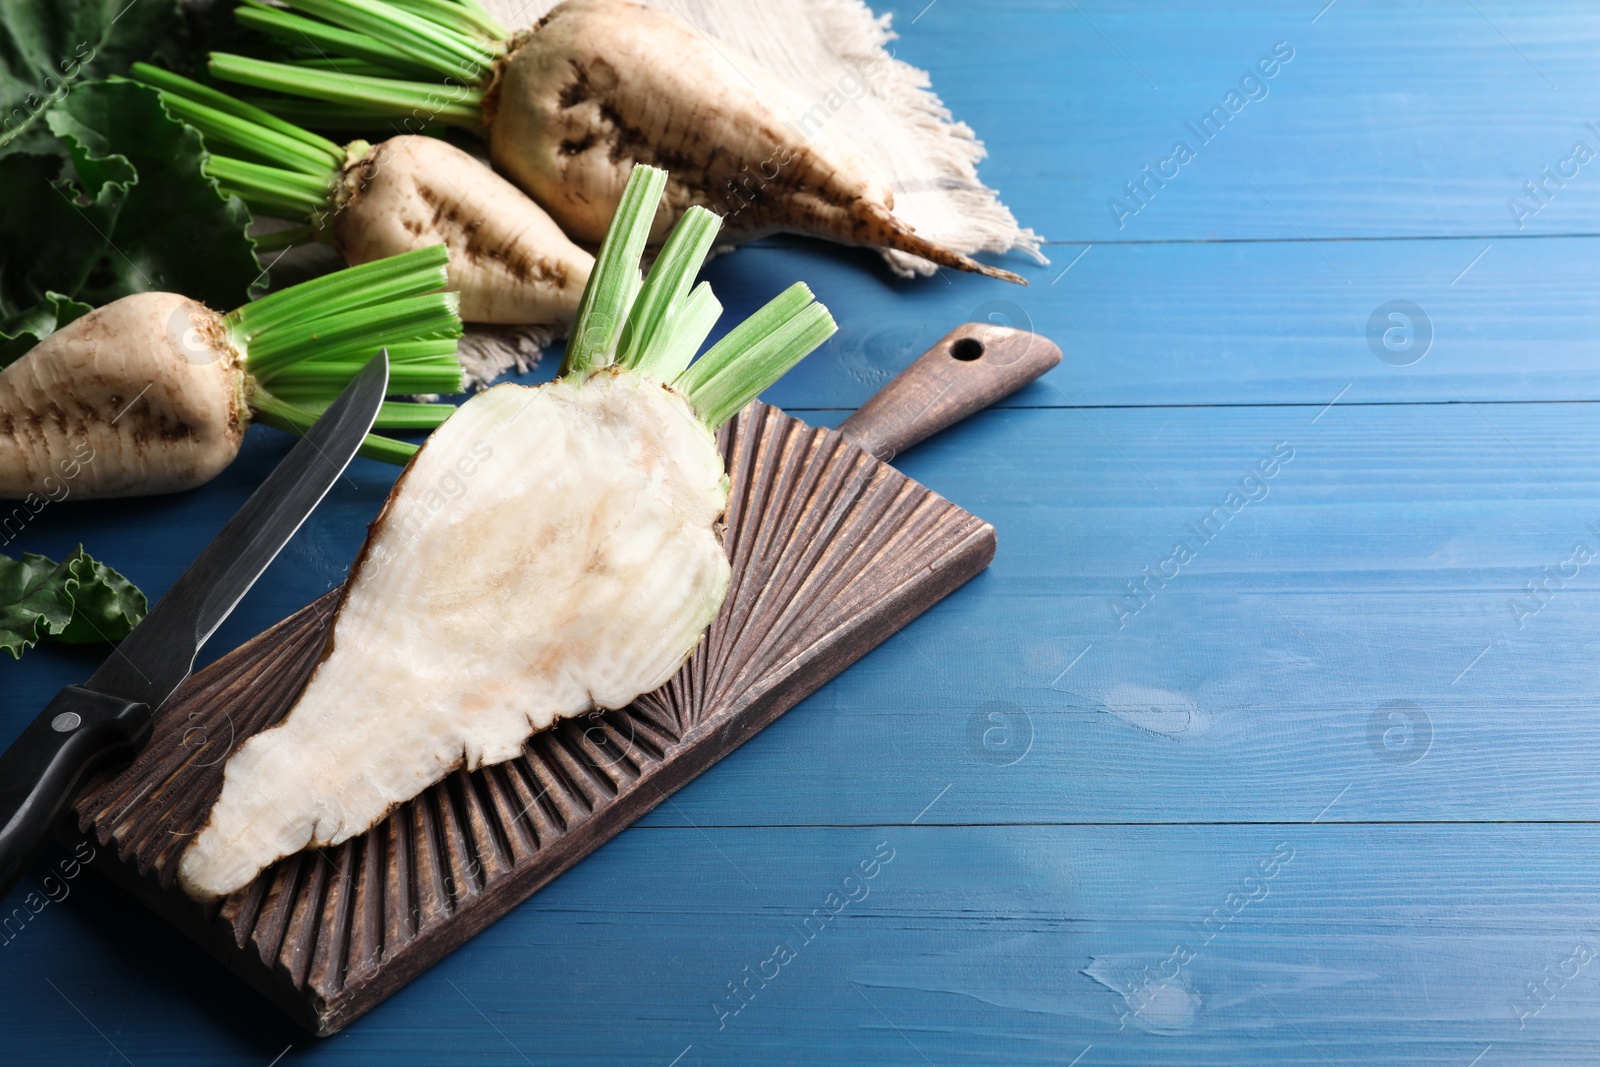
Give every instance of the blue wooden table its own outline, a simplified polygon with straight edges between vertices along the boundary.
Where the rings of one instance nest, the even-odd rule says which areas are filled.
[[[948,105],[988,140],[984,177],[1053,244],[1026,291],[964,276],[901,283],[865,254],[779,240],[714,263],[709,275],[732,312],[742,313],[795,277],[808,279],[841,321],[841,334],[767,399],[833,425],[948,328],[973,317],[1032,327],[1062,343],[1064,365],[1019,396],[903,457],[902,470],[996,524],[1001,546],[993,567],[584,863],[347,1031],[321,1042],[296,1031],[218,966],[91,874],[71,881],[0,948],[0,1059],[13,1064],[755,1064],[1592,1064],[1600,1061],[1600,465],[1600,12],[1578,3],[1320,1],[1216,7],[1172,2],[914,0],[895,4],[899,56],[930,70]],[[242,461],[202,492],[111,507],[53,504],[8,548],[59,554],[81,540],[156,595],[168,585],[288,446],[270,430],[252,430]],[[207,650],[212,657],[339,582],[395,472],[360,460]],[[1,669],[7,737],[94,656],[43,649]],[[3,903],[9,914],[48,871],[44,864]]]

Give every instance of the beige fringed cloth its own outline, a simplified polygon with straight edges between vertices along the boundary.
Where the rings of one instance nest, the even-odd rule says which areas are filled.
[[[885,46],[894,38],[889,15],[875,16],[862,0],[646,0],[689,21],[724,46],[735,63],[741,53],[788,83],[813,104],[804,115],[793,116],[797,126],[826,117],[844,131],[894,179],[895,214],[930,240],[961,253],[1022,251],[1044,264],[1039,234],[1021,227],[993,190],[979,182],[976,168],[986,151],[970,127],[955,120],[933,92],[928,74],[893,57]],[[549,337],[536,330],[470,330],[462,349],[463,364],[481,382],[509,368],[525,369]],[[514,30],[532,26],[557,0],[481,0],[492,15]],[[883,255],[897,275],[933,274],[933,264],[901,252],[885,251]]]

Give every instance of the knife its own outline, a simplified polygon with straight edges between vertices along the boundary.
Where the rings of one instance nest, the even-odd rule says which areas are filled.
[[[365,366],[152,609],[85,684],[66,686],[0,757],[0,893],[11,887],[86,773],[115,761],[130,759],[147,741],[153,716],[190,674],[200,647],[215,632],[344,471],[375,422],[387,390],[390,367],[386,348]]]

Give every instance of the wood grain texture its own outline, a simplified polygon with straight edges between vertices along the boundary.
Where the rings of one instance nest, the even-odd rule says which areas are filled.
[[[467,1004],[497,1005],[497,1019],[532,1062],[667,1064],[689,1044],[683,1063],[724,1064],[779,1062],[1052,1065],[1112,1064],[1141,1067],[1368,1063],[1465,1067],[1491,1043],[1483,1063],[1578,1066],[1600,1058],[1600,991],[1588,965],[1523,1026],[1511,1008],[1527,1001],[1526,983],[1559,965],[1600,918],[1592,887],[1600,870],[1595,827],[1422,827],[1290,825],[1250,826],[928,826],[981,796],[952,788],[921,823],[859,828],[762,828],[638,832],[566,881],[546,914],[524,908],[475,974],[454,966],[434,997],[461,1012],[460,1033],[496,1037]],[[881,842],[894,859],[821,929],[803,922]],[[603,896],[630,859],[648,863],[655,895],[639,909],[620,913]],[[797,957],[764,985],[752,980],[743,1009],[732,993],[782,943]],[[552,1029],[541,1006],[554,998],[570,1004],[571,1016]],[[511,970],[521,1001],[496,991],[507,977],[481,967],[492,960]],[[715,924],[692,921],[708,896],[719,902]],[[1276,853],[1289,858],[1263,879],[1259,863]],[[550,975],[544,951],[576,966]],[[1179,966],[1165,963],[1180,944],[1193,956]],[[718,852],[731,856],[760,889],[748,885]],[[617,1011],[640,1024],[609,1027]],[[519,944],[541,954],[518,964]],[[397,1011],[390,1025],[416,1034]],[[942,788],[931,776],[924,805]]]
[[[110,1045],[43,980],[48,977],[135,1064],[167,1067],[264,1066],[291,1044],[283,1063],[425,1067],[648,1064],[715,1065],[815,1062],[913,1067],[965,1063],[1064,1067],[1092,1044],[1077,1067],[1377,1064],[1463,1067],[1492,1043],[1480,1066],[1591,1067],[1600,1057],[1600,988],[1590,963],[1521,1027],[1513,1006],[1599,924],[1600,828],[1589,826],[1095,826],[938,826],[982,795],[957,785],[916,825],[906,825],[944,786],[931,773],[916,806],[885,827],[632,828],[333,1040],[313,1042],[123,893],[84,875],[66,905],[48,907],[0,958],[13,988],[34,1010],[9,1005],[6,1034],[15,1048],[49,1047],[53,1055],[17,1063],[123,1064]],[[1205,945],[1194,931],[1266,856],[1287,842],[1295,856]],[[1170,983],[1170,997],[1126,1018],[1145,966],[1156,972],[1180,942],[1197,952]],[[883,842],[894,859],[819,930],[808,919]],[[756,972],[780,941],[799,951],[733,1018],[729,986]]]
[[[1591,164],[1546,191],[1547,205],[1518,224],[1506,200],[1526,193],[1523,182],[1544,180],[1581,138],[1596,150],[1600,75],[1591,60],[1600,43],[1600,18],[1592,7],[1555,0],[1477,0],[1470,4],[1258,1],[1220,6],[1161,0],[1131,4],[1105,0],[1002,0],[977,7],[894,0],[897,57],[932,70],[942,100],[981,135],[990,153],[980,171],[1020,220],[1056,242],[1415,237],[1600,233],[1600,175]],[[1124,187],[1154,172],[1181,139],[1195,152],[1162,186],[1148,185],[1140,208]],[[1281,41],[1294,56],[1248,95],[1239,82]],[[1226,121],[1204,141],[1189,129],[1216,106]],[[1107,204],[1115,196],[1139,210],[1119,223]]]
[[[973,584],[813,698],[813,713],[784,721],[716,770],[711,783],[648,818],[648,825],[875,825],[901,821],[947,783],[964,802],[930,812],[929,820],[975,824],[1277,822],[1311,819],[1344,790],[1323,822],[1594,821],[1600,814],[1594,752],[1600,751],[1599,574],[1594,560],[1551,589],[1536,615],[1514,615],[1510,603],[1531,604],[1526,586],[1560,570],[1580,539],[1600,553],[1599,412],[1594,404],[1340,406],[1330,408],[991,411],[905,456],[901,469],[994,523],[1004,534],[995,563]],[[1204,546],[1191,529],[1282,441],[1295,453]],[[1198,551],[1173,579],[1151,584],[1145,606],[1121,625],[1112,604],[1133,608],[1127,583],[1142,583],[1182,538]],[[1428,735],[1388,734],[1393,702],[1414,704]],[[1006,725],[1032,745],[1013,765],[1001,746]]]
[[[79,832],[103,848],[111,877],[211,951],[308,1029],[327,1035],[345,1026],[589,853],[988,564],[994,553],[994,529],[874,459],[835,432],[812,429],[772,408],[753,404],[719,437],[731,484],[725,543],[734,567],[728,597],[697,652],[667,685],[624,709],[569,720],[531,738],[520,758],[471,773],[456,771],[361,836],[334,848],[304,851],[279,862],[249,886],[208,907],[187,900],[175,883],[179,857],[220,793],[226,755],[288,713],[325,645],[338,597],[331,592],[193,677],[158,717],[151,743],[127,770],[87,785],[74,804]]]
[[[990,322],[1047,335],[1069,353],[1066,362],[1000,406],[1017,407],[1326,404],[1348,387],[1344,401],[1440,403],[1600,399],[1600,362],[1593,354],[1600,333],[1600,239],[1488,240],[1080,245],[1051,250],[1058,260],[1022,289],[958,277],[936,288],[873,278],[871,261],[847,262],[820,245],[752,248],[712,263],[710,276],[719,293],[748,302],[802,275],[840,321],[853,323],[771,389],[769,400],[786,410],[857,407],[924,352],[930,336],[955,318]],[[1368,336],[1375,311],[1392,300],[1410,300],[1426,313],[1431,340],[1421,357],[1404,366],[1379,359]]]
[[[1062,355],[1057,344],[1031,332],[985,323],[967,323],[954,329],[902,372],[838,427],[839,432],[885,463],[912,446],[1011,395],[1059,364]]]
[[[1599,422],[1600,250],[1600,174],[1591,163],[1519,232],[1504,202],[1595,119],[1597,10],[1581,2],[1249,3],[892,0],[899,56],[930,69],[935,90],[990,148],[979,175],[1056,244],[1050,268],[1006,258],[1033,283],[1025,290],[952,275],[902,283],[864,251],[776,240],[712,261],[707,274],[735,321],[799,277],[812,284],[842,330],[766,397],[811,422],[842,420],[953,323],[973,319],[1028,327],[1058,340],[1072,358],[1043,381],[897,461],[903,471],[1001,530],[996,563],[631,827],[333,1040],[315,1042],[123,892],[85,874],[0,950],[0,1026],[17,1063],[366,1067],[558,1064],[750,1067],[767,1063],[1149,1065],[1591,1066],[1600,1060],[1595,962],[1523,1026],[1511,1007],[1597,923],[1600,584],[1589,566],[1520,631],[1505,605],[1600,519]],[[272,430],[254,429],[237,464],[200,492],[112,506],[51,504],[8,549],[64,554],[81,542],[158,595],[288,447]],[[233,647],[339,583],[395,472],[361,459],[212,643]],[[1296,60],[1148,207],[1117,231],[1104,202],[1274,40],[1295,45]],[[1108,600],[1279,438],[1301,449],[1271,487],[1113,642]],[[1180,975],[1198,1010],[1118,1021],[1130,979],[1159,966],[1262,856],[1286,840],[1297,857]],[[898,850],[893,863],[724,1028],[713,1011],[881,840]],[[42,647],[3,669],[0,720],[14,734],[61,685],[86,678],[104,652]],[[1434,350],[1408,368],[1379,362],[1364,337],[1371,311],[1391,298],[1415,300],[1435,322]],[[1380,759],[1366,733],[1374,710],[1408,698],[1431,716],[1432,748],[1414,764]],[[969,727],[990,700],[1017,705],[1035,726],[1027,758],[1002,767]],[[1128,699],[1105,699],[1126,684],[1188,697],[1209,728],[1174,737]],[[25,915],[48,867],[4,902]]]
[[[713,825],[876,824],[920,809],[929,776],[970,787],[981,798],[948,815],[976,822],[1266,820],[1312,817],[1345,784],[1355,784],[1327,820],[1593,819],[1599,809],[1586,754],[1600,746],[1593,636],[1600,631],[1600,584],[1588,566],[1520,630],[1507,602],[1566,555],[1600,514],[1595,405],[1340,405],[1302,408],[989,411],[898,459],[901,470],[1000,530],[998,557],[983,576],[813,697],[809,714],[780,723],[715,770],[715,786],[689,791],[646,823]],[[1296,456],[1146,610],[1119,631],[1108,603],[1280,440],[1294,444]],[[375,486],[364,502],[330,498],[252,609],[256,627],[313,598],[351,559],[382,492]],[[1002,780],[967,748],[968,721],[989,701],[1008,701],[1032,716],[1036,745]],[[1367,744],[1367,719],[1388,700],[1414,700],[1432,717],[1433,750],[1412,767],[1382,762]],[[1163,692],[1167,716],[1134,715],[1124,696],[1140,686]],[[155,521],[138,535],[149,548],[180,535]],[[211,532],[202,528],[178,549],[193,554]],[[1206,728],[1180,731],[1190,713]]]

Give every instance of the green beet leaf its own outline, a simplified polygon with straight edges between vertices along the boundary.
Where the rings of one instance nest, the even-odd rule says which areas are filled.
[[[70,96],[79,85],[124,71],[136,60],[149,60],[152,56],[177,57],[185,45],[185,23],[178,0],[5,0],[0,5],[0,156],[21,152],[37,154],[64,154],[55,143],[44,118],[49,110]]]
[[[135,173],[123,159],[115,179],[79,186],[71,163],[51,155],[17,154],[0,159],[0,202],[14,207],[0,214],[0,328],[8,336],[7,351],[13,360],[61,324],[52,312],[61,299],[76,301],[77,294],[91,288],[90,277],[100,259],[111,249],[105,235],[112,231]]]
[[[26,308],[0,321],[0,370],[19,358],[46,336],[92,310],[91,306],[49,290],[39,304]]]
[[[128,81],[83,85],[47,118],[53,131],[71,147],[73,163],[86,188],[97,188],[100,180],[117,181],[124,164],[136,172],[109,239],[110,251],[102,255],[88,287],[70,295],[98,305],[136,291],[177,291],[219,310],[243,304],[262,274],[247,232],[252,217],[240,199],[222,194],[216,181],[203,173],[206,153],[201,133],[168,115],[157,91]]]
[[[146,598],[140,590],[117,571],[87,555],[80,546],[65,562],[77,584],[73,592],[73,610],[69,624],[52,638],[66,644],[89,644],[104,641],[117,641],[126,636],[144,617],[148,608]]]
[[[139,291],[176,291],[221,309],[243,304],[262,274],[248,234],[249,211],[237,197],[225,196],[202,170],[206,155],[199,132],[169,116],[155,91],[130,82],[79,84],[44,117],[66,159],[46,153],[16,153],[0,159],[0,286],[0,368],[17,359],[51,331],[78,316],[83,305],[97,306]]]
[[[16,659],[41,639],[77,644],[122,640],[146,614],[148,604],[142,592],[115,570],[89,557],[80,546],[58,564],[41,555],[24,553],[19,560],[0,555],[0,648]]]

